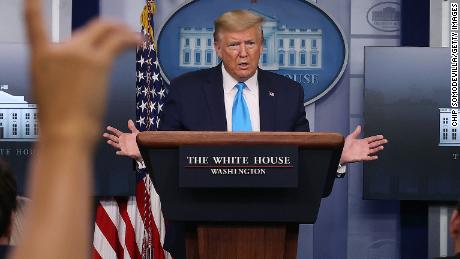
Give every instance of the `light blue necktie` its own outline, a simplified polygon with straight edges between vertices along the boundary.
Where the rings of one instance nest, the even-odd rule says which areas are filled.
[[[236,95],[233,103],[232,112],[232,132],[248,132],[252,131],[252,129],[250,117],[248,107],[244,98],[243,94],[243,90],[246,86],[245,83],[240,82],[234,86],[237,87],[238,91]]]

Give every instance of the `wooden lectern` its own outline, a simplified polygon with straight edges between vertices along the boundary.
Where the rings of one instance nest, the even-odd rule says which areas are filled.
[[[137,141],[156,189],[161,198],[163,212],[166,219],[176,221],[183,221],[187,223],[186,246],[188,259],[214,259],[233,258],[244,259],[269,258],[278,259],[296,258],[297,251],[298,223],[315,223],[322,197],[330,195],[344,142],[344,137],[337,133],[273,132],[241,133],[215,132],[165,132],[142,132],[137,137]],[[217,152],[221,149],[235,156],[249,157],[253,146],[260,153],[275,154],[284,148],[295,151],[292,157],[293,165],[265,165],[266,170],[275,170],[265,175],[211,175],[211,167],[234,167],[236,172],[242,168],[253,168],[258,166],[245,164],[228,166],[200,164],[196,165],[184,164],[184,160],[191,162],[190,156],[184,157],[185,149],[193,154],[195,146],[200,156],[207,152]],[[278,167],[295,168],[295,181],[284,181],[284,177],[293,177],[292,173]],[[192,170],[193,177],[187,172],[194,169],[202,170],[196,173]]]

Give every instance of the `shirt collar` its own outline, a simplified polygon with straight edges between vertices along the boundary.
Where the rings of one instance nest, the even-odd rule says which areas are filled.
[[[224,63],[222,63],[222,67],[223,83],[224,93],[227,93],[231,91],[238,82],[238,81],[233,78],[227,71],[225,68]],[[255,74],[247,80],[244,82],[249,90],[252,92],[254,92],[258,90],[258,83],[257,79],[258,71],[256,70]]]

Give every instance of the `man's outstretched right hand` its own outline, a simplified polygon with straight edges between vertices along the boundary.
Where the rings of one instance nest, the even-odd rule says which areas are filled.
[[[134,122],[131,120],[128,121],[128,127],[131,133],[125,133],[113,127],[109,126],[107,128],[107,132],[102,135],[107,139],[107,143],[116,149],[116,155],[125,156],[135,159],[137,161],[141,161],[142,159],[138,146],[137,147],[136,137],[139,131],[135,126]]]

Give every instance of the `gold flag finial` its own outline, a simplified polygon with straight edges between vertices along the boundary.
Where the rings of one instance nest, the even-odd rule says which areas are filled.
[[[151,25],[150,20],[151,19],[153,19],[153,15],[155,14],[156,10],[156,6],[154,1],[152,0],[148,0],[145,5],[141,14],[140,18],[140,22],[142,26],[149,34],[152,42],[154,42],[154,31]]]

